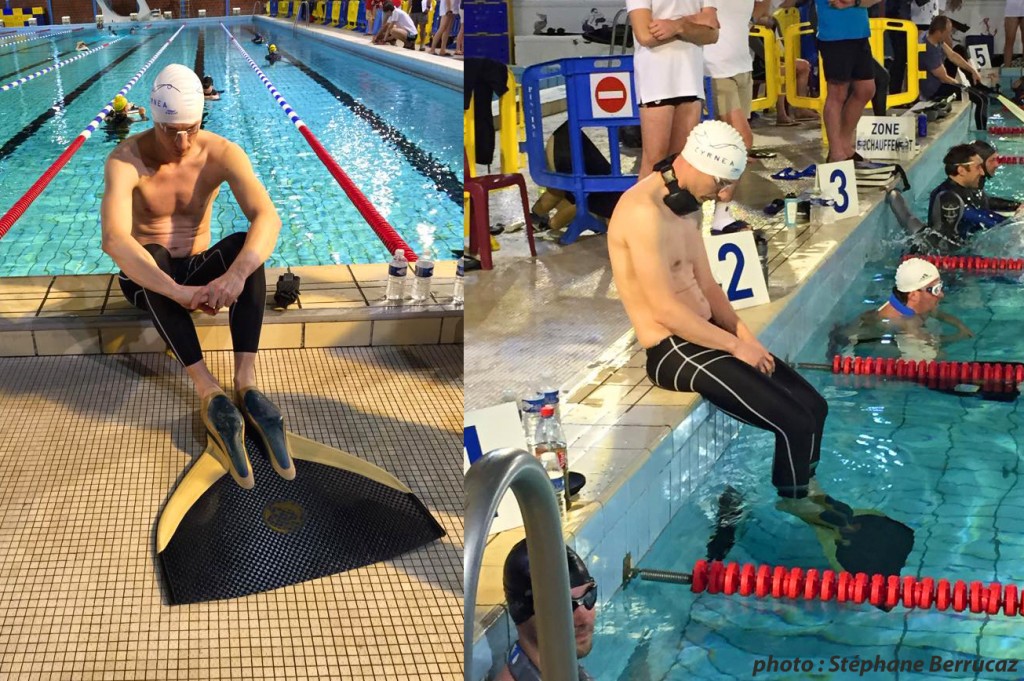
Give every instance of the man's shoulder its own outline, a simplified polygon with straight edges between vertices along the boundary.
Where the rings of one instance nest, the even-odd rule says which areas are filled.
[[[138,161],[142,161],[138,146],[138,141],[146,132],[140,133],[128,136],[113,149],[108,156],[108,163],[112,161],[118,161],[133,164]]]

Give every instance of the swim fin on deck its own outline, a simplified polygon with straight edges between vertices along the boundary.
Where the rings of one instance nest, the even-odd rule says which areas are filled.
[[[345,452],[287,432],[296,471],[295,480],[285,480],[274,471],[261,439],[247,432],[245,441],[257,485],[251,490],[240,489],[211,451],[217,446],[212,440],[180,481],[163,508],[156,529],[156,548],[171,605],[240,597],[338,573],[393,558],[445,536],[445,532],[413,492],[387,471]]]

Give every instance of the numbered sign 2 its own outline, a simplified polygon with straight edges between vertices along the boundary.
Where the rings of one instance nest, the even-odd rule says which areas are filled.
[[[712,236],[705,239],[705,246],[712,272],[716,280],[722,287],[734,308],[740,309],[770,302],[766,285],[757,252],[752,232],[746,231],[729,234]]]
[[[859,209],[855,166],[852,160],[835,163],[821,164],[817,165],[817,179],[822,197],[834,200],[834,207],[837,217],[842,218],[859,215]]]
[[[982,43],[968,46],[968,50],[971,62],[978,70],[992,68],[992,63],[991,57],[987,44]]]

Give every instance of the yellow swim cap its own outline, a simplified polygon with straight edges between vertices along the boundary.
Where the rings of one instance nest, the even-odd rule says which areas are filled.
[[[128,100],[122,95],[116,95],[113,101],[113,110],[119,112],[125,110],[128,104]]]
[[[272,52],[276,52],[277,50],[277,49],[276,45],[272,44],[269,47],[269,51]]]

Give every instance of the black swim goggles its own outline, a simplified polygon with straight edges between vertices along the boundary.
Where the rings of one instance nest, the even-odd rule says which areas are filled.
[[[575,612],[580,605],[583,605],[588,611],[593,610],[596,604],[597,596],[597,587],[595,582],[590,582],[586,590],[582,596],[578,598],[571,598],[573,612]]]

